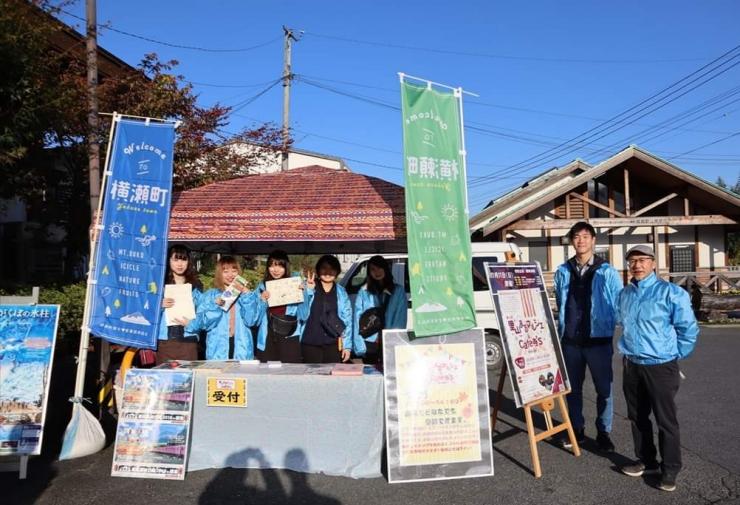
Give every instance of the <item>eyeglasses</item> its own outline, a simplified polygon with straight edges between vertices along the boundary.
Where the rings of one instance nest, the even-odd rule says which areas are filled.
[[[650,257],[640,257],[638,258],[632,258],[627,260],[627,262],[629,266],[633,266],[639,263],[639,264],[643,265],[648,263],[654,260],[654,258]]]

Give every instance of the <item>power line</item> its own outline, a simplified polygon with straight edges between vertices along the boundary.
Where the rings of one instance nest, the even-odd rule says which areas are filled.
[[[216,53],[229,53],[248,52],[271,44],[281,39],[283,36],[278,36],[265,42],[253,46],[242,48],[207,48],[178,44],[162,41],[114,28],[107,24],[97,24],[97,27],[102,30],[107,30],[141,40],[165,46],[174,48],[191,50],[203,52]],[[76,15],[64,9],[56,9],[59,11],[75,19],[86,22],[85,18]]]
[[[240,110],[241,110],[255,101],[266,93],[278,84],[282,82],[282,78],[276,79],[269,85],[261,91],[249,98],[245,100],[239,102],[231,106],[231,111],[230,109],[229,115]]]
[[[427,52],[431,53],[463,56],[522,61],[531,61],[561,63],[618,64],[653,63],[665,63],[688,62],[704,61],[706,59],[687,59],[683,58],[675,59],[645,59],[641,60],[629,59],[615,59],[611,60],[601,59],[555,58],[531,56],[521,56],[475,52],[458,51],[389,43],[364,40],[316,33],[312,32],[306,32],[305,34],[313,37],[371,46],[380,47]]]
[[[203,83],[204,82],[189,81],[185,81],[194,85],[200,86],[222,88],[254,88],[270,84],[275,80],[264,81],[259,83],[249,84],[241,84],[237,85],[227,84]]]
[[[689,154],[710,146],[727,140],[736,136],[740,135],[740,131],[736,132],[716,140],[702,145],[685,152],[679,155],[668,158],[670,160],[680,158],[685,155]]]
[[[728,57],[740,47],[736,46],[695,71],[604,122],[557,146],[512,165],[503,170],[520,169],[529,170],[538,164],[547,163],[555,160],[567,152],[571,152],[592,138],[588,144],[592,143],[623,128],[671,103],[684,95],[723,74],[738,65],[740,61],[736,62],[725,69],[719,70],[740,56],[739,54]],[[715,71],[716,73],[688,90],[665,102],[666,99]],[[640,115],[629,123],[623,124],[638,114]],[[491,176],[497,175],[494,171]]]
[[[596,122],[606,120],[602,118],[587,116],[567,113],[520,107],[509,106],[500,104],[484,102],[473,99],[466,99],[466,106],[477,106],[494,108],[519,112],[523,112],[540,115],[546,115],[569,118],[580,119]],[[302,74],[301,75],[313,81],[340,84],[371,89],[375,89],[394,94],[398,94],[399,90],[390,88],[343,80],[332,79]],[[730,132],[723,131],[688,129],[688,131],[703,133],[726,134]],[[656,125],[636,123],[645,126],[652,127]],[[555,139],[558,137],[549,137]]]

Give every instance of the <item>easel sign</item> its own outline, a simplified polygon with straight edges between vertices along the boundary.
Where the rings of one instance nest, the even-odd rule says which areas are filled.
[[[564,396],[570,392],[569,381],[539,265],[535,263],[483,263],[498,320],[506,359],[500,374],[491,421],[492,430],[495,426],[505,380],[508,371],[517,406],[524,410],[534,474],[538,479],[542,474],[538,453],[537,443],[566,430],[575,456],[580,456],[580,450],[570,421]],[[542,409],[547,429],[539,433],[535,432],[532,411],[534,407]],[[556,400],[563,422],[555,426],[552,415]]]
[[[482,329],[476,328],[451,334],[416,339],[406,330],[383,330],[386,409],[388,475],[389,483],[439,480],[493,475],[493,465],[487,375]]]
[[[570,389],[569,383],[560,345],[541,272],[538,263],[485,263],[484,267],[498,320],[509,377],[512,383],[515,402],[518,407]]]

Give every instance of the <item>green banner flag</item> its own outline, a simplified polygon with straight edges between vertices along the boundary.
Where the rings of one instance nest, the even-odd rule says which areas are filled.
[[[458,332],[471,328],[476,324],[473,294],[470,238],[466,208],[466,194],[459,100],[455,94],[439,92],[426,86],[414,85],[401,81],[404,146],[405,189],[409,277],[413,309],[413,327],[417,336],[427,336]]]

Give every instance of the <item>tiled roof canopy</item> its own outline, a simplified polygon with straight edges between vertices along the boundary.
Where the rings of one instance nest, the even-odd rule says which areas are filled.
[[[278,173],[251,175],[184,191],[175,195],[171,212],[169,241],[248,241],[252,242],[327,241],[380,241],[405,239],[404,191],[402,187],[377,178],[318,166],[309,166]]]

